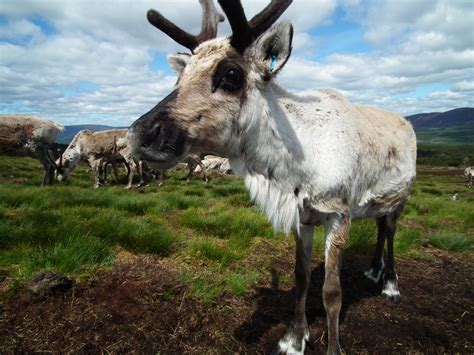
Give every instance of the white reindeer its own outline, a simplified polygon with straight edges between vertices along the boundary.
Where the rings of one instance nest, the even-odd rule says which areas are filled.
[[[89,130],[83,130],[78,132],[60,158],[55,163],[58,181],[65,181],[81,161],[87,162],[92,170],[94,182],[94,188],[100,187],[101,169],[105,162],[119,161],[123,159],[129,167],[127,170],[128,178],[128,182],[125,188],[129,188],[132,186],[134,169],[138,169],[140,177],[140,185],[144,184],[141,166],[135,162],[127,145],[125,140],[127,129],[116,129],[97,132],[93,132]]]
[[[32,156],[38,158],[42,164],[44,172],[41,186],[54,183],[54,170],[47,151],[51,148],[51,144],[55,142],[57,134],[65,129],[63,126],[52,121],[33,116],[17,115],[0,115],[0,153],[5,154],[15,154]]]
[[[190,153],[212,152],[220,156],[229,157],[234,171],[242,175],[253,199],[263,208],[274,228],[285,232],[294,231],[296,240],[296,264],[295,268],[296,298],[295,319],[286,335],[279,341],[276,351],[282,353],[303,353],[309,334],[305,313],[305,301],[310,280],[313,227],[322,223],[325,229],[325,277],[323,289],[323,301],[328,321],[328,354],[337,354],[341,351],[339,343],[339,316],[341,305],[340,271],[343,251],[347,242],[352,218],[375,218],[378,226],[377,247],[368,276],[375,281],[383,280],[383,295],[392,300],[398,300],[400,295],[393,263],[393,240],[397,221],[409,196],[415,176],[416,140],[412,126],[400,115],[373,107],[351,103],[336,91],[324,90],[302,96],[289,93],[275,83],[274,78],[290,57],[293,31],[291,24],[286,21],[271,27],[292,0],[274,0],[248,23],[239,0],[218,0],[232,27],[232,37],[213,39],[218,21],[206,21],[200,35],[194,36],[181,30],[153,9],[148,12],[148,20],[175,40],[191,50],[191,55],[176,55],[168,57],[172,67],[180,73],[174,91],[132,124],[127,135],[134,155],[158,167],[166,168]],[[204,19],[219,19],[211,1],[200,0],[204,10]],[[387,240],[388,260],[385,266],[382,253]]]

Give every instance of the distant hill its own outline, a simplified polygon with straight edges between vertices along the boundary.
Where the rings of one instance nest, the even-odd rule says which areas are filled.
[[[412,115],[406,117],[412,124],[416,130],[421,129],[444,128],[451,128],[468,125],[474,126],[474,108],[458,108],[452,110],[440,113],[439,112],[429,113],[424,113]]]
[[[57,142],[64,144],[69,144],[70,142],[79,131],[87,129],[94,132],[107,130],[111,129],[122,128],[126,127],[114,127],[103,125],[83,124],[85,125],[73,125],[65,126],[65,130],[59,134],[57,138]]]
[[[474,108],[459,108],[444,112],[423,113],[412,115],[406,117],[412,124],[416,132],[418,143],[425,144],[446,144],[450,145],[457,144],[474,144]]]
[[[474,108],[459,108],[444,112],[438,112],[414,114],[406,117],[413,125],[417,135],[418,143],[427,144],[474,144]],[[80,130],[88,129],[92,131],[100,131],[126,127],[115,127],[103,125],[85,124],[83,125],[73,125],[65,126],[65,130],[58,135],[57,142],[67,145]]]

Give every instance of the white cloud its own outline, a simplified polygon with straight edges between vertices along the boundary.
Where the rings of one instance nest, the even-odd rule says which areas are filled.
[[[134,119],[146,112],[171,90],[176,79],[159,70],[150,68],[154,52],[167,52],[184,51],[181,47],[145,21],[148,8],[156,7],[169,19],[193,34],[200,31],[200,8],[197,1],[173,0],[129,0],[98,2],[91,0],[54,0],[50,1],[30,0],[2,0],[0,4],[0,14],[8,19],[0,28],[0,111],[22,110],[48,116],[68,124],[96,120],[101,123],[127,125]],[[355,101],[378,105],[405,113],[436,111],[463,106],[474,106],[474,38],[472,34],[474,19],[474,2],[443,0],[392,1],[328,0],[313,1],[295,0],[283,17],[293,23],[295,30],[293,55],[279,79],[284,86],[298,92],[328,87],[339,89]],[[318,62],[312,60],[316,54],[324,51],[325,38],[312,35],[312,28],[332,25],[337,6],[341,6],[349,20],[359,23],[372,47],[371,51],[364,53],[350,53],[343,50],[329,55]],[[269,0],[242,0],[249,19],[267,4]],[[421,94],[417,88],[430,86],[437,83],[449,89]],[[43,33],[39,18],[47,21],[53,33]],[[219,35],[226,35],[231,32],[226,21],[220,28]],[[84,88],[80,82],[90,82],[98,85]]]

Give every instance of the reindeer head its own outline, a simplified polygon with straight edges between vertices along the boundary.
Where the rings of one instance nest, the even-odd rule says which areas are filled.
[[[189,153],[212,153],[224,156],[238,156],[242,141],[239,137],[245,132],[248,121],[259,117],[248,117],[258,115],[258,99],[263,97],[272,79],[285,64],[291,54],[292,26],[287,21],[271,27],[293,0],[274,0],[263,10],[248,22],[240,2],[236,0],[218,0],[230,23],[233,33],[230,38],[215,38],[217,31],[217,24],[224,19],[217,12],[211,0],[200,0],[203,11],[202,32],[195,37],[180,29],[154,10],[149,10],[147,17],[150,22],[178,42],[191,50],[191,54],[180,54],[169,56],[170,65],[179,76],[174,90],[151,110],[133,123],[128,132],[128,141],[134,156],[138,159],[146,160],[160,168],[167,168],[174,165]]]

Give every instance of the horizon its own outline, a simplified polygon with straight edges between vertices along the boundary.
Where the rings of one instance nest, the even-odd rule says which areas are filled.
[[[192,33],[200,32],[200,8],[197,1],[181,1],[179,6],[173,1],[148,0],[111,2],[75,1],[3,0],[0,5],[0,114],[30,114],[54,120],[65,125],[83,125],[128,126],[136,119],[147,112],[172,90],[176,77],[167,64],[167,54],[185,50],[147,22],[146,11],[153,7],[179,26]],[[326,0],[307,2],[295,0],[281,18],[291,21],[295,29],[292,56],[277,79],[281,86],[292,92],[301,93],[330,87],[341,92],[353,102],[372,105],[398,112],[404,116],[422,113],[444,112],[463,107],[474,108],[474,39],[472,35],[474,19],[474,2],[441,0],[398,1]],[[269,1],[242,0],[243,6],[249,19],[264,7]],[[227,19],[219,28],[219,36],[230,35]]]

